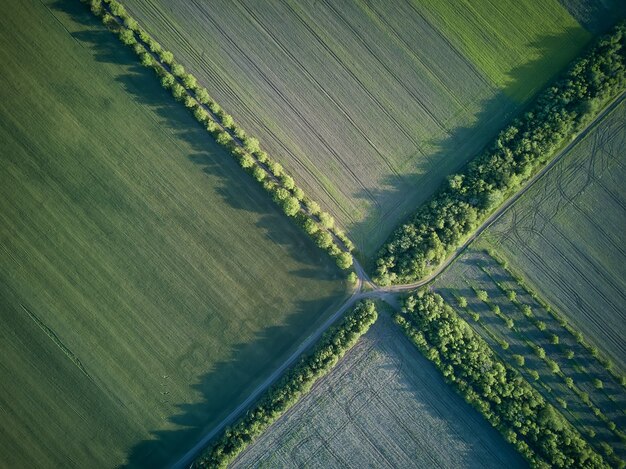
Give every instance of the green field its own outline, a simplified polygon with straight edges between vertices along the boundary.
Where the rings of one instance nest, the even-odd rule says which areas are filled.
[[[613,112],[606,117],[492,226],[479,239],[478,245],[492,248],[551,304],[564,314],[595,344],[605,351],[622,370],[626,369],[626,255],[623,238],[626,228],[626,168],[624,161],[626,142],[626,103],[622,102]]]
[[[600,453],[604,453],[600,444],[604,442],[610,445],[616,455],[622,459],[626,458],[626,447],[618,432],[626,431],[626,390],[574,336],[533,297],[504,269],[485,252],[470,249],[460,258],[435,282],[434,287],[476,330],[506,362],[518,368],[554,406],[562,410],[565,415]],[[483,300],[477,298],[476,290],[486,291],[489,299]],[[522,355],[525,359],[525,365],[518,366],[513,355]],[[466,298],[468,307],[458,307],[458,297]],[[538,357],[536,350],[537,345],[545,351],[546,358]],[[548,360],[554,360],[560,370],[556,372],[551,369]],[[540,375],[538,381],[528,374],[533,369]],[[602,389],[595,388],[594,382],[598,378],[602,383]],[[510,290],[516,293],[515,299],[511,300],[507,295]],[[574,386],[566,386],[566,378],[572,378]],[[523,314],[524,305],[530,306],[530,314]],[[565,410],[558,399],[562,399],[568,404]],[[582,393],[588,394],[591,405],[586,401]],[[616,424],[616,430],[611,430],[609,422]],[[596,407],[602,413],[596,416]],[[573,352],[573,356],[569,359],[568,352]],[[555,335],[559,343],[553,343]],[[480,315],[472,319],[471,314]],[[589,437],[591,431],[594,435],[593,439]],[[502,341],[508,345],[502,348]]]
[[[234,462],[233,467],[319,467],[330,468],[361,467],[445,467],[466,468],[525,467],[524,461],[483,418],[446,384],[436,368],[423,357],[391,321],[388,313],[382,313],[377,322],[329,376],[321,380],[307,396],[286,414]]]
[[[184,63],[248,132],[259,136],[266,148],[296,176],[303,188],[332,212],[366,257],[374,253],[398,222],[408,215],[438,187],[443,178],[475,155],[522,105],[581,51],[592,35],[584,30],[556,0],[537,2],[533,0],[497,2],[438,2],[362,0],[355,2],[298,2],[287,0],[257,3],[244,0],[205,3],[196,1],[175,3],[158,0],[130,0],[125,3],[134,16]]]
[[[0,2],[0,56],[4,67],[0,79],[0,265],[0,417],[0,465],[4,467],[63,467],[164,466],[175,459],[246,397],[316,327],[345,295],[345,286],[333,261],[304,236],[269,198],[158,83],[78,1],[9,1]]]

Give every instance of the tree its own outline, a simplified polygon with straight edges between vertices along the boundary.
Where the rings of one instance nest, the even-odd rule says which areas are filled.
[[[544,321],[539,321],[536,323],[536,327],[541,331],[545,331],[547,327]]]
[[[298,213],[300,209],[300,205],[299,201],[295,197],[289,196],[283,202],[283,209],[285,213],[289,216],[293,217]]]
[[[522,355],[516,354],[512,356],[513,359],[518,366],[523,367],[525,364],[525,359]]]
[[[253,137],[246,137],[243,142],[244,146],[248,152],[254,153],[260,151],[260,145],[258,139],[257,139]]]
[[[228,132],[221,130],[220,130],[217,135],[216,140],[218,144],[226,146],[227,145],[232,141],[232,138]]]
[[[204,104],[208,104],[211,100],[211,98],[206,88],[199,88],[197,87],[195,92],[196,98],[200,103]]]
[[[164,50],[166,51],[162,51],[159,55],[161,61],[165,64],[170,65],[174,62],[174,58],[173,54],[169,51]]]
[[[182,78],[183,85],[188,89],[195,90],[197,87],[197,79],[192,74],[186,73]]]
[[[556,345],[560,344],[559,343],[559,338],[556,334],[552,334],[550,338],[550,340],[551,344]]]
[[[523,315],[529,318],[533,317],[533,315],[532,310],[530,306],[525,304],[524,306],[523,304],[521,308]]]
[[[175,84],[175,80],[174,76],[167,72],[162,76],[161,80],[161,84],[164,88],[169,89]]]
[[[140,62],[143,66],[148,67],[152,67],[156,64],[151,54],[147,52],[145,52],[140,55]]]
[[[226,113],[222,112],[221,111],[220,119],[221,117],[222,124],[224,127],[231,128],[231,130],[234,125],[234,120],[232,116]]]
[[[182,78],[185,74],[185,69],[182,65],[178,63],[175,63],[171,65],[171,73],[178,78]]]
[[[264,180],[265,179],[267,175],[265,170],[259,166],[257,166],[259,165],[255,166],[253,172],[253,176],[256,180],[260,182]]]
[[[310,199],[305,199],[304,202],[307,209],[312,215],[318,215],[321,213],[321,209],[318,203]]]
[[[353,270],[348,276],[347,278],[348,282],[352,285],[356,285],[358,281],[358,277],[356,273]]]
[[[137,43],[135,36],[135,35],[132,30],[125,28],[121,28],[119,33],[119,37],[122,42],[126,45],[133,45]]]
[[[318,246],[324,249],[326,249],[331,246],[333,242],[332,237],[327,231],[318,231],[316,235],[316,241]]]
[[[479,300],[485,302],[488,300],[488,295],[487,291],[483,290],[476,290],[476,295]]]
[[[538,346],[535,346],[535,352],[538,357],[542,359],[545,359],[546,355],[546,353],[544,349]]]
[[[529,374],[534,381],[538,381],[540,378],[540,377],[539,373],[535,370],[529,370]]]
[[[344,270],[347,269],[352,266],[353,262],[353,259],[351,254],[345,252],[341,252],[337,257],[336,260],[338,267]]]
[[[593,379],[593,384],[596,389],[603,389],[603,382],[599,379],[595,378],[597,379]]]
[[[466,298],[462,296],[461,296],[457,299],[459,307],[464,308],[466,308],[468,303]]]
[[[322,212],[317,216],[319,216],[320,222],[322,226],[328,229],[332,228],[334,225],[334,219],[331,215],[326,212]]]
[[[515,301],[517,296],[516,292],[513,290],[508,290],[507,293],[507,298],[511,301]]]

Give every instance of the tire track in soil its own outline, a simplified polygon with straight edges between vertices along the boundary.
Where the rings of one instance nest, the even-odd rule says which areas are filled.
[[[298,58],[291,53],[269,29],[258,18],[247,6],[240,1],[237,2],[257,24],[273,41],[277,46],[292,62],[296,64],[309,79],[327,99],[331,101],[344,117],[365,140],[386,164],[397,180],[400,176],[389,160],[369,138],[364,130],[362,130],[349,114],[342,104],[327,91],[317,79],[302,63]],[[329,53],[351,78],[356,82],[372,101],[376,103],[381,111],[394,123],[399,131],[421,152],[419,145],[400,123],[397,122],[389,112],[366,88],[356,76],[353,72],[349,70],[309,25],[292,9],[290,5],[285,5],[317,41],[320,46]]]
[[[411,57],[413,61],[419,64],[447,94],[452,101],[454,101],[459,108],[467,114],[469,110],[465,102],[460,99],[444,81],[440,79],[438,75],[428,67],[421,57],[414,52],[410,45],[397,31],[372,5],[368,3],[368,0],[362,0],[362,5],[369,10],[372,16],[375,16],[378,21],[384,28],[387,34],[395,38],[396,42],[400,44],[407,55]],[[416,101],[419,106],[419,100],[415,95],[413,91],[406,87],[403,81],[398,78],[394,75],[394,77]],[[452,54],[457,55],[455,49]],[[435,31],[438,36],[440,35]]]
[[[414,100],[414,101],[424,112],[444,133],[448,133],[447,129],[439,119],[418,99],[414,95],[406,86],[378,57],[367,43],[351,24],[335,8],[332,4],[325,0],[320,0],[348,28],[374,60],[380,64],[383,68]],[[413,143],[417,150],[425,156],[421,146],[418,141],[395,120],[367,88],[341,60],[308,24],[294,11],[294,12],[305,26],[316,38],[321,45],[326,49],[352,78],[359,84],[362,89],[397,126],[402,128],[405,136]],[[294,10],[289,6],[290,9]]]
[[[358,184],[373,204],[380,208],[380,204],[369,189],[363,183],[357,176],[351,168],[308,120],[298,109],[259,67],[237,44],[210,14],[198,6],[198,2],[194,0],[191,1],[202,15],[228,42],[263,80],[267,86],[271,89],[300,120],[319,141],[323,146]]]
[[[298,164],[300,168],[315,180],[319,180],[318,176],[314,174],[308,166],[302,162],[300,158],[264,123],[260,119],[239,96],[229,84],[227,84],[222,80],[220,72],[214,71],[210,66],[221,68],[212,62],[208,64],[203,51],[201,55],[197,50],[192,48],[189,42],[180,34],[178,30],[171,26],[169,22],[164,20],[167,28],[172,34],[178,38],[181,45],[186,45],[187,54],[195,58],[199,68],[210,78],[214,88],[220,90],[222,94],[230,96],[232,101],[237,101],[238,114],[242,115],[246,115],[248,120],[256,124],[258,128],[263,129],[283,150],[287,154]],[[317,185],[321,190],[335,205],[344,215],[347,220],[354,222],[354,211],[344,207],[323,184]],[[154,38],[158,40],[158,35],[153,35]],[[225,76],[229,76],[226,72],[222,72]],[[243,108],[245,112],[238,112]],[[153,9],[157,12],[157,6]],[[349,195],[344,194],[348,199]],[[201,7],[194,5],[198,9]]]

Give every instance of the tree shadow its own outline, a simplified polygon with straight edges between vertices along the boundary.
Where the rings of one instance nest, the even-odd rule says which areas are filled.
[[[544,35],[530,43],[529,47],[539,57],[510,69],[507,85],[480,104],[480,110],[472,116],[473,123],[452,128],[438,140],[434,140],[427,145],[432,148],[428,157],[416,160],[412,171],[401,176],[401,183],[398,185],[398,175],[392,174],[382,177],[377,187],[356,193],[354,197],[368,201],[372,196],[378,200],[393,200],[398,202],[384,213],[370,210],[363,221],[354,224],[348,228],[351,233],[376,232],[374,236],[384,241],[401,225],[410,222],[416,210],[434,194],[440,190],[448,175],[462,171],[469,162],[492,146],[496,135],[516,118],[522,116],[532,105],[538,93],[559,77],[560,73],[548,79],[540,89],[528,90],[527,82],[535,76],[538,70],[555,68],[555,51],[565,68],[578,54],[574,53],[566,54],[561,52],[571,38],[580,35],[581,31],[575,28],[568,28],[560,33]],[[375,258],[366,259],[361,256],[359,258],[370,273],[375,269]],[[527,95],[531,98],[519,101],[517,96]],[[364,243],[357,240],[359,247]]]
[[[270,200],[268,195],[207,132],[190,114],[187,110],[162,88],[154,72],[139,65],[136,56],[94,18],[85,6],[76,1],[58,0],[48,5],[52,10],[63,14],[80,30],[68,33],[99,62],[118,66],[112,79],[123,87],[129,98],[149,108],[165,130],[189,144],[194,152],[187,157],[216,182],[216,192],[226,204],[235,209],[255,213],[255,226],[273,242],[281,245],[289,255],[304,266],[288,273],[302,279],[319,279],[330,282],[339,282],[343,275],[323,251],[293,223],[285,222],[286,215]],[[188,386],[198,397],[195,403],[175,403],[176,413],[166,418],[172,429],[151,431],[151,439],[138,442],[128,451],[127,467],[161,467],[172,463],[185,451],[194,445],[197,440],[236,408],[258,384],[264,381],[297,347],[304,337],[322,323],[332,309],[344,295],[342,284],[337,283],[331,295],[308,301],[295,301],[292,309],[281,324],[263,328],[249,341],[226,345],[228,359],[207,364],[212,370],[192,379],[196,382]],[[319,256],[307,256],[302,253],[319,252]]]

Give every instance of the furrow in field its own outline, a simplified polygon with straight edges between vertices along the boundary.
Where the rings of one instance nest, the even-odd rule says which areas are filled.
[[[380,203],[370,190],[365,186],[352,169],[327,141],[323,137],[311,123],[273,82],[267,74],[262,70],[224,29],[219,24],[207,11],[199,6],[197,0],[192,0],[192,3],[198,8],[198,12],[211,23],[212,27],[219,32],[228,42],[248,63],[264,81],[267,86],[273,90],[276,95],[280,97],[285,104],[301,121],[326,149],[353,179],[367,195],[373,205],[380,207]]]
[[[280,40],[276,35],[271,32],[270,28],[266,27],[254,12],[242,2],[238,2],[241,6],[259,27],[273,40],[277,47],[297,65],[300,69],[326,98],[331,101],[336,108],[340,111],[343,116],[387,165],[396,178],[400,177],[397,171],[388,158],[359,126],[350,115],[347,109],[337,98],[333,97],[330,93],[308,69]],[[413,138],[389,112],[371,93],[358,78],[334,53],[328,46],[305,21],[303,21],[289,5],[284,4],[315,39],[320,46],[339,64],[350,78],[358,84],[361,89],[397,127],[405,136],[409,140],[418,148],[417,142]]]

